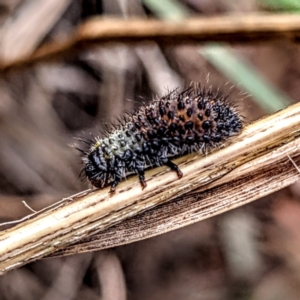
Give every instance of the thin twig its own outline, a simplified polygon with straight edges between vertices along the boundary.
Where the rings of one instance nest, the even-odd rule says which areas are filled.
[[[38,212],[36,211],[29,206],[26,202],[27,201],[22,201],[22,202],[26,208],[28,208],[31,212],[36,213]]]
[[[10,61],[4,60],[0,61],[0,70],[5,71],[30,65],[42,61],[47,61],[73,55],[94,45],[102,45],[113,42],[130,43],[136,43],[142,41],[154,41],[166,45],[175,44],[207,42],[215,41],[232,43],[265,42],[280,40],[290,40],[295,42],[299,42],[300,30],[300,16],[295,14],[264,14],[240,15],[194,18],[174,22],[170,21],[139,19],[104,19],[98,18],[92,19],[81,25],[68,40],[50,43],[45,45],[38,49],[30,55],[24,55]]]
[[[289,154],[287,154],[287,156],[291,162],[294,166],[296,170],[300,173],[300,169],[293,159],[291,158]]]
[[[138,234],[151,224],[155,227],[156,221],[165,224],[151,232],[148,236],[162,233],[219,214],[247,203],[279,189],[297,180],[300,175],[294,167],[288,160],[287,154],[291,155],[298,165],[299,161],[296,155],[299,151],[300,139],[300,104],[296,104],[273,115],[258,121],[246,127],[240,135],[231,140],[231,144],[203,158],[195,154],[175,160],[179,164],[184,176],[179,181],[174,173],[162,167],[147,171],[147,188],[142,191],[138,181],[135,177],[121,183],[113,196],[109,195],[108,189],[97,190],[75,197],[71,197],[58,207],[54,207],[25,222],[5,231],[0,234],[0,272],[4,273],[32,261],[49,255],[81,240],[115,225],[130,217],[137,216],[146,211],[173,200],[173,206],[178,203],[173,199],[179,199],[192,192],[210,189],[205,199],[194,196],[182,201],[183,208],[189,208],[194,214],[185,209],[186,215],[180,215],[181,220],[178,224],[169,219],[170,212],[160,215],[158,220],[150,218],[143,223],[139,223],[140,229],[131,231],[132,237],[129,242],[143,238]],[[109,245],[127,243],[116,236],[112,236],[110,240],[117,240]],[[236,183],[238,179],[242,179],[242,187]],[[220,186],[218,191],[211,188]],[[267,176],[268,168],[272,172]]]
[[[40,210],[39,211],[35,211],[31,209],[25,201],[22,201],[24,205],[28,208],[33,211],[33,213],[23,217],[23,218],[12,221],[0,223],[0,227],[9,225],[16,224],[20,223],[46,211],[52,208],[57,208],[61,206],[66,204],[68,201],[72,201],[74,197],[87,194],[90,190],[89,188],[88,190],[82,191],[76,194],[66,198],[64,198],[48,207]]]

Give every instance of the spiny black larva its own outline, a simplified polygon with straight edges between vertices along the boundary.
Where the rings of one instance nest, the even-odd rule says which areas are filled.
[[[106,134],[104,138],[97,137],[91,142],[89,151],[84,153],[83,160],[86,165],[84,171],[86,176],[95,187],[102,188],[111,185],[110,193],[113,193],[119,182],[128,175],[133,173],[137,173],[143,190],[146,186],[144,174],[146,168],[157,166],[166,165],[176,172],[180,179],[183,175],[178,166],[171,161],[172,158],[179,157],[185,154],[197,151],[205,153],[218,146],[232,136],[240,133],[243,126],[242,118],[236,110],[234,106],[227,101],[225,96],[219,92],[213,93],[211,89],[206,90],[198,86],[193,86],[181,92],[175,90],[160,99],[154,99],[149,105],[141,107],[136,113],[126,115],[124,123]]]

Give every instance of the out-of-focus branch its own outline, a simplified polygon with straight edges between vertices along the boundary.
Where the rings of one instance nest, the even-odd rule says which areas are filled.
[[[131,19],[104,19],[98,18],[92,19],[81,25],[68,40],[47,44],[41,47],[31,54],[22,56],[11,61],[4,60],[0,61],[0,70],[6,71],[20,67],[24,67],[42,61],[47,61],[64,57],[77,53],[94,45],[102,45],[113,42],[132,43],[151,40],[165,45],[170,44],[178,44],[196,42],[210,42],[212,41],[234,43],[261,42],[267,42],[284,39],[298,42],[300,34],[300,15],[282,14],[273,15],[263,14],[255,14],[251,15],[233,15],[214,17],[191,18],[175,22],[163,20]]]
[[[0,56],[1,60],[13,60],[23,55],[31,54],[62,15],[66,9],[70,4],[71,0],[37,0],[33,1],[24,1],[17,10],[14,16],[9,18],[1,27],[0,40]]]
[[[300,178],[300,174],[287,156],[296,157],[299,153],[300,139],[300,104],[296,104],[271,116],[260,120],[246,127],[241,134],[230,141],[228,146],[205,157],[201,157],[195,154],[175,160],[179,165],[184,175],[179,181],[176,174],[162,167],[147,171],[147,188],[142,191],[136,176],[118,186],[116,194],[110,196],[107,189],[88,192],[69,198],[57,206],[46,211],[21,224],[5,231],[0,234],[0,272],[4,273],[27,263],[49,255],[81,240],[115,225],[131,217],[136,216],[137,223],[131,229],[127,228],[125,236],[111,232],[110,239],[103,242],[101,248],[109,247],[134,241],[175,229],[227,211],[250,202],[284,187]],[[139,221],[139,215],[152,208],[156,209],[160,205],[168,207],[156,215],[151,213]],[[181,204],[184,210],[175,214],[177,221],[170,219],[170,214],[176,211],[177,202]],[[186,194],[197,191],[207,191],[202,194],[184,199]],[[170,204],[176,207],[166,206],[171,199]],[[131,237],[125,240],[126,235]],[[299,163],[299,158],[294,159]]]

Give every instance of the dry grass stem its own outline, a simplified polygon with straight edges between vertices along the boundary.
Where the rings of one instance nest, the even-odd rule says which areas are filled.
[[[105,248],[138,240],[178,228],[227,211],[250,202],[284,187],[300,178],[300,174],[289,160],[288,155],[300,164],[298,149],[300,145],[300,104],[297,104],[268,117],[262,119],[246,127],[241,134],[230,141],[227,146],[205,157],[194,155],[186,156],[177,160],[184,175],[182,179],[178,180],[175,173],[163,167],[150,170],[146,173],[148,187],[143,192],[136,177],[123,182],[118,186],[116,194],[110,196],[107,189],[88,192],[82,195],[70,197],[58,206],[45,211],[29,220],[1,233],[0,238],[0,269],[2,273],[51,254],[92,235],[105,230],[131,217],[136,216],[134,226],[120,235],[120,230],[110,232],[110,238],[106,237],[99,248]],[[141,219],[142,213],[152,209],[150,214],[145,213]]]
[[[113,42],[132,43],[151,40],[165,45],[170,44],[179,44],[195,42],[209,42],[213,41],[234,43],[261,42],[267,42],[284,39],[298,42],[300,33],[300,16],[288,14],[259,14],[243,15],[233,15],[213,17],[206,17],[182,20],[177,22],[157,20],[135,19],[102,19],[98,18],[92,19],[81,25],[68,40],[46,44],[31,54],[23,53],[11,60],[2,60],[0,64],[0,70],[5,71],[20,67],[24,67],[35,63],[41,61],[56,59],[73,55],[95,44],[101,45]]]

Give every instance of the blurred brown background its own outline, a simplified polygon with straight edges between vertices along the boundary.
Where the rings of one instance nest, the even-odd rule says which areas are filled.
[[[198,52],[199,45],[162,46],[152,43],[133,46],[119,44],[94,48],[57,62],[47,62],[1,75],[0,82],[0,221],[4,222],[18,219],[31,212],[21,203],[23,199],[34,209],[38,210],[89,186],[78,178],[82,166],[79,153],[69,145],[76,143],[75,137],[89,137],[97,134],[105,124],[114,121],[125,111],[133,110],[156,95],[163,95],[169,89],[186,85],[193,81],[201,81],[216,87],[221,87],[238,105],[247,123],[271,112],[263,109],[259,102],[239,88],[239,81],[227,84],[230,80]],[[300,299],[300,201],[299,183],[241,208],[176,231],[143,241],[109,250],[41,261],[31,264],[0,277],[0,299],[62,299],[130,299],[134,300],[175,299],[207,300],[240,299],[262,300],[289,299]],[[131,16],[162,17],[154,8],[152,1],[124,0],[0,0],[0,60],[11,60],[22,54],[27,54],[46,42],[64,40],[81,23],[95,15],[113,16],[122,18]],[[290,103],[298,101],[300,92],[300,58],[298,45],[284,42],[230,46],[233,54],[243,58],[257,72],[289,98]],[[178,7],[193,16],[214,16],[229,13],[271,12],[298,9],[290,1],[220,0],[181,0]]]

